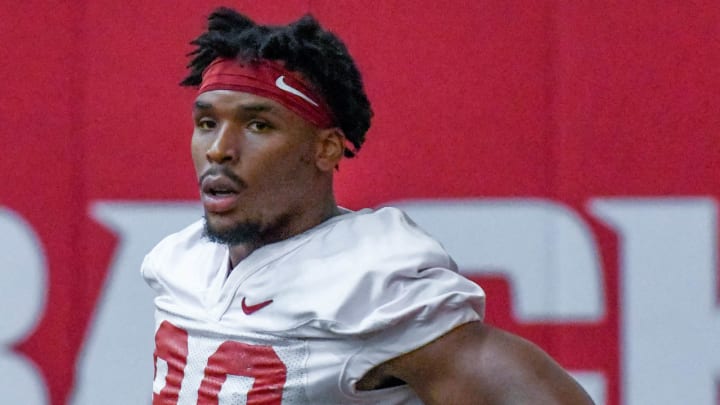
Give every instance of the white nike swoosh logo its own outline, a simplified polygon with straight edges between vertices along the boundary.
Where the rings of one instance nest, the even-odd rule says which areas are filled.
[[[317,107],[319,106],[317,103],[301,92],[293,87],[284,82],[285,78],[284,75],[277,78],[275,83],[278,88],[285,91],[300,97],[306,101]]]

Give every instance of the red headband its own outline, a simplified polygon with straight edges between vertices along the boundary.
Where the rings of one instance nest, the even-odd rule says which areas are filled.
[[[251,93],[274,100],[306,120],[321,128],[331,127],[333,123],[332,115],[329,108],[322,98],[297,74],[287,70],[279,64],[274,62],[265,60],[246,65],[236,60],[225,58],[217,58],[204,70],[198,94],[213,90],[231,90]]]

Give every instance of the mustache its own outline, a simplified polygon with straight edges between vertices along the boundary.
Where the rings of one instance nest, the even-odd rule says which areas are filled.
[[[199,177],[198,184],[201,188],[204,179],[210,176],[220,176],[225,177],[229,179],[237,185],[239,189],[246,188],[247,184],[237,175],[233,172],[226,166],[221,166],[212,166],[209,168]]]

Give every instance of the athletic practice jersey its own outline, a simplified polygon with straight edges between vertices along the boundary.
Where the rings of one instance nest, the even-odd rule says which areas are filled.
[[[156,292],[155,377],[153,387],[153,404],[421,404],[419,400],[407,385],[369,391],[356,390],[354,384],[375,366],[426,344],[461,324],[483,319],[484,293],[477,285],[459,275],[454,263],[438,242],[427,235],[396,208],[344,213],[292,238],[258,248],[228,273],[228,247],[204,239],[202,220],[164,239],[146,256],[142,266],[142,275]]]

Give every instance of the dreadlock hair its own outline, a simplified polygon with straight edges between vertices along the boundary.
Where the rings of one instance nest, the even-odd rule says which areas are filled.
[[[203,70],[217,57],[232,58],[248,63],[264,60],[281,61],[287,69],[298,72],[304,76],[324,98],[330,108],[336,125],[341,129],[356,151],[362,146],[373,114],[364,90],[361,76],[344,43],[334,34],[323,29],[314,17],[307,15],[296,21],[284,26],[259,25],[232,9],[221,7],[212,12],[208,19],[208,29],[190,43],[198,47],[188,55],[193,57],[188,66],[190,73],[180,84],[184,86],[197,86],[201,84]],[[355,152],[346,148],[345,157],[353,157]]]

